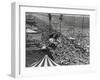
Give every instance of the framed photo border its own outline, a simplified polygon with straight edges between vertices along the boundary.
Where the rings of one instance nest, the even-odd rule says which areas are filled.
[[[10,5],[12,5],[11,8],[11,75],[14,77],[21,77],[24,75],[21,75],[21,50],[20,43],[21,45],[20,39],[21,35],[20,37],[21,30],[20,27],[21,29],[20,17],[21,15],[20,14],[21,10],[20,12],[21,9],[19,8],[24,7],[32,7],[45,8],[49,8],[62,9],[66,9],[81,10],[88,10],[95,11],[96,13],[96,8],[87,8],[79,7],[81,8],[73,7],[75,8],[71,7],[71,6],[66,8],[62,7],[55,7],[41,6],[33,6],[32,4],[20,3],[14,2]]]

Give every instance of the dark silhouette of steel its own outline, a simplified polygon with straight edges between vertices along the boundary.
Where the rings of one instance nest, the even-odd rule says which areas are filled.
[[[51,26],[51,20],[52,18],[51,13],[48,13],[49,21],[49,32],[50,34]]]
[[[59,18],[60,22],[60,33],[61,31],[61,27],[62,25],[61,24],[63,19],[63,15],[61,14]]]
[[[83,33],[84,21],[84,16],[82,16],[82,33]]]

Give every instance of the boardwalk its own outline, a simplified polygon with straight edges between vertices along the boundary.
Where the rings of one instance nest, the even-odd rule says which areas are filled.
[[[58,64],[56,64],[53,60],[48,57],[48,55],[45,55],[43,59],[35,63],[31,64],[32,67],[43,67],[54,66],[58,66]]]

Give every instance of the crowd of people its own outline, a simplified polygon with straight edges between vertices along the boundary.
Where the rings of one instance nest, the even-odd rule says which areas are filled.
[[[89,64],[89,42],[87,38],[88,37],[87,35],[84,39],[82,36],[81,37],[77,39],[78,38],[71,38],[70,36],[70,38],[61,34],[60,35],[57,31],[56,33],[52,33],[50,36],[49,34],[48,45],[43,44],[42,50],[43,48],[44,52],[45,53],[53,60],[57,63],[61,65],[65,65],[80,64]],[[82,37],[82,39],[80,38]]]

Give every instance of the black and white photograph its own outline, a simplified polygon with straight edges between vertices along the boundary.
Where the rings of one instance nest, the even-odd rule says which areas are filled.
[[[60,66],[64,66],[79,65],[86,65],[90,64],[90,27],[90,16],[85,14],[69,14],[55,13],[51,13],[33,12],[25,12],[25,48],[25,67],[45,67]]]

